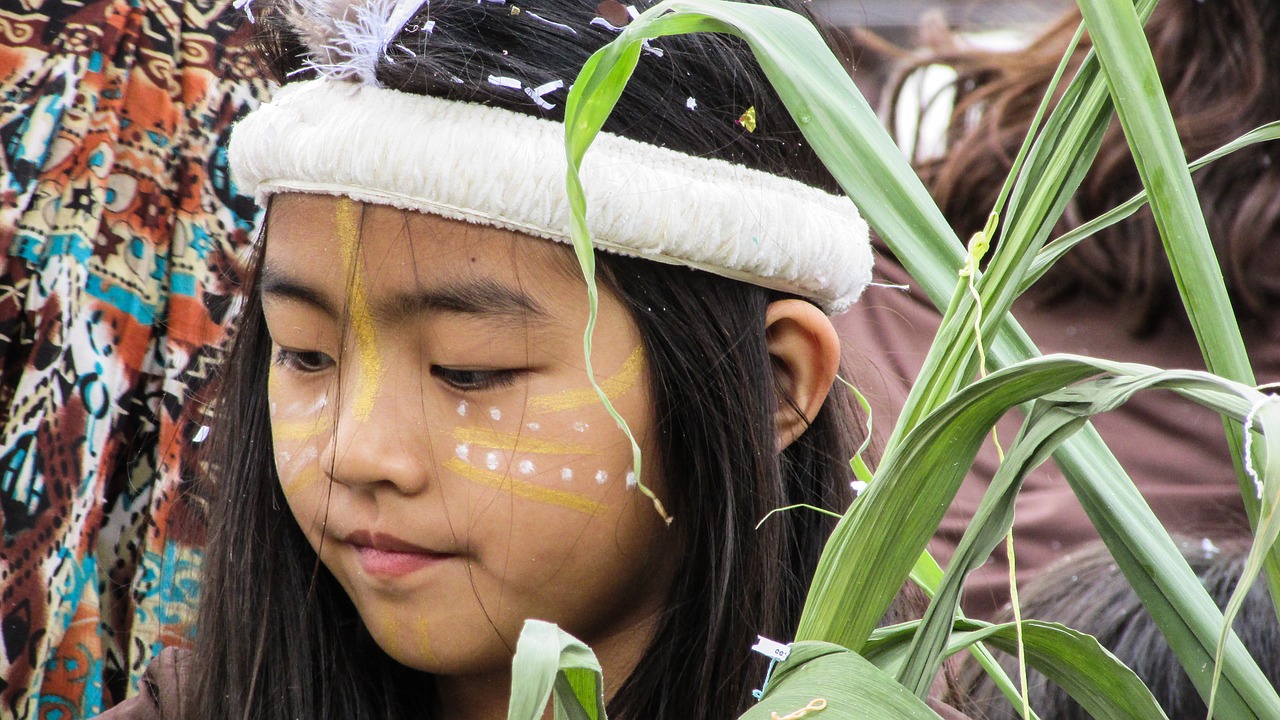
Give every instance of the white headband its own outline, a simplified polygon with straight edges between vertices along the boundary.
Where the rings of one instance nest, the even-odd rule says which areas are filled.
[[[321,79],[284,86],[275,98],[235,125],[228,154],[236,185],[255,194],[260,204],[277,191],[327,194],[501,228],[565,243],[570,243],[563,124],[493,107],[417,95],[339,80]],[[696,157],[602,132],[587,151],[582,170],[593,244],[601,250],[700,270],[813,299],[832,314],[846,310],[870,280],[872,262],[868,230],[851,201],[794,181],[718,160]]]

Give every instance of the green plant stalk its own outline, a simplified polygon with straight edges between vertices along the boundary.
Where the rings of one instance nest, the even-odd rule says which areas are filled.
[[[1111,118],[1111,107],[1095,54],[1088,54],[1039,135],[1028,134],[1018,156],[1025,159],[1009,197],[1010,204],[998,246],[987,269],[978,281],[980,305],[984,308],[983,339],[959,342],[976,322],[978,305],[957,291],[946,303],[938,288],[928,284],[936,271],[925,272],[923,266],[935,260],[932,253],[920,251],[921,241],[880,232],[901,263],[943,312],[943,321],[886,445],[886,454],[926,415],[976,374],[976,343],[989,341],[996,327],[1004,322],[1022,284],[1012,279],[1024,277],[1092,162]],[[1154,0],[1141,0],[1141,10],[1148,15],[1154,7]],[[962,262],[957,262],[949,283],[941,286],[951,290]],[[1060,77],[1067,60],[1066,56],[1055,77]],[[959,247],[953,257],[962,258]]]
[[[1109,227],[1133,215],[1147,203],[1147,192],[1142,190],[1124,203],[1072,229],[1047,244],[1038,255],[1028,275],[1023,281],[1022,292],[1024,292],[1048,270],[1051,266],[1082,241]],[[1256,128],[1189,164],[1188,169],[1193,174],[1219,159],[1256,144],[1280,139],[1280,120]]]
[[[809,27],[799,29],[792,19],[757,6],[688,1],[662,3],[635,20],[616,41],[592,57],[572,89],[566,108],[566,142],[578,160],[612,107],[638,55],[641,38],[658,36],[653,19],[668,11],[713,14],[724,20],[720,25],[704,24],[701,29],[729,29],[747,39],[793,114],[807,119],[800,127],[829,168],[862,207],[864,215],[903,260],[915,279],[935,301],[954,291],[962,253],[960,243],[839,63],[821,48],[821,38]],[[1169,610],[1160,626],[1172,643],[1197,643],[1197,630],[1220,627],[1223,618],[1184,562],[1162,567],[1179,552],[1154,518],[1096,432],[1087,427],[1055,455],[1066,474],[1083,486],[1128,487],[1127,492],[1102,494],[1107,497],[1123,497],[1123,503],[1095,502],[1081,494],[1095,521],[1106,526],[1110,544],[1118,544],[1120,565],[1149,606]],[[832,640],[853,648],[861,646],[923,550],[933,528],[922,522],[903,523],[911,511],[876,521],[886,527],[850,538],[859,515],[873,521],[885,507],[868,496],[883,495],[887,501],[893,490],[873,484],[856,511],[846,515],[824,554],[802,619],[801,636]],[[997,329],[990,356],[999,367],[1037,354],[1033,344],[1010,318]],[[931,487],[918,498],[929,515],[944,510],[956,489]],[[1253,662],[1230,655],[1223,661],[1229,682]],[[570,197],[582,192],[575,173],[570,175]],[[575,220],[581,221],[582,205],[575,206]],[[585,236],[585,223],[574,226]],[[1125,543],[1138,546],[1130,553]],[[576,245],[585,239],[575,234]]]
[[[1128,0],[1079,0],[1080,9],[1104,69],[1118,115],[1139,171],[1177,286],[1209,371],[1252,386],[1256,383],[1172,117],[1157,70],[1139,20]],[[1280,552],[1270,552],[1267,559],[1266,574],[1271,596],[1280,617]],[[1237,476],[1250,520],[1256,527],[1260,509],[1251,484],[1237,460]],[[1241,428],[1226,423],[1226,435],[1234,458],[1241,459],[1244,446]]]

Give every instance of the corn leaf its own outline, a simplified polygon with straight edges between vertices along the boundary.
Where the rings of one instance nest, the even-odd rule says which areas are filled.
[[[1060,237],[1048,243],[1038,254],[1022,284],[1022,293],[1043,275],[1048,269],[1082,241],[1132,216],[1147,203],[1147,192],[1143,190],[1117,207],[1065,233]],[[1257,128],[1189,164],[1187,169],[1193,173],[1228,155],[1260,143],[1280,139],[1280,120]]]
[[[1252,386],[1256,383],[1204,219],[1151,52],[1129,0],[1080,0],[1081,12],[1097,49],[1118,115],[1140,175],[1182,299],[1209,371]],[[1238,475],[1247,512],[1258,533],[1265,534],[1266,529],[1258,527],[1260,508],[1249,479],[1238,465]],[[1270,593],[1280,613],[1280,551],[1266,557]],[[1241,457],[1244,443],[1241,428],[1227,424],[1227,437],[1235,458]]]
[[[512,670],[512,690],[507,720],[542,720],[548,702],[554,697],[555,720],[606,720],[601,668],[593,652],[583,643],[551,623],[527,619],[518,640]]]
[[[976,338],[965,337],[980,312],[984,336],[994,333],[990,357],[1001,367],[1038,353],[1005,310],[1030,268],[1030,258],[992,259],[1011,268],[979,281],[984,305],[975,307],[955,282],[963,255],[959,242],[838,62],[822,49],[821,38],[804,20],[775,9],[704,0],[669,0],[647,11],[590,60],[571,91],[566,112],[569,193],[574,206],[574,237],[581,256],[591,254],[577,164],[615,102],[640,53],[640,42],[664,34],[707,30],[730,32],[746,40],[816,151],[926,293],[940,306],[956,298],[952,333],[938,337],[935,347],[956,346],[937,374],[940,388],[956,388],[972,376]],[[797,637],[832,641],[854,649],[861,646],[923,550],[986,430],[943,433],[913,427],[910,417],[895,431],[906,448],[889,448],[901,467],[889,473],[883,464],[868,492],[844,519],[825,550]],[[1204,638],[1222,627],[1222,617],[1100,438],[1088,425],[1054,455],[1121,567],[1188,668],[1198,660]],[[1043,150],[1029,152],[1021,188],[1015,187],[1002,246],[1033,256],[1090,161],[1111,113],[1110,101],[1095,64],[1091,76],[1082,69],[1040,134]],[[952,398],[984,406],[943,412],[965,417],[980,425],[1007,407],[1085,377],[1050,361],[1033,380],[1008,380],[1012,387],[983,386],[996,398],[984,405],[966,391],[938,390],[910,416],[923,419],[932,406]],[[1227,686],[1257,669],[1248,656],[1230,651],[1223,658]],[[1251,687],[1237,690],[1262,717],[1275,692]],[[1138,6],[1146,14],[1154,3],[1144,0]],[[909,460],[921,465],[913,473]]]
[[[1022,623],[1022,637],[1028,663],[1066,691],[1093,718],[1123,720],[1167,717],[1151,693],[1133,672],[1092,637],[1056,623],[1027,620]],[[973,621],[958,620],[949,635],[944,654],[949,656],[982,641],[1010,653],[1016,652],[1017,633],[1013,623],[994,625]],[[866,657],[881,667],[900,668],[909,660],[911,642],[919,623],[910,623],[874,632],[865,649]]]
[[[788,659],[780,663],[761,701],[742,716],[741,720],[769,720],[773,718],[790,717],[808,707],[805,717],[812,715],[825,720],[936,720],[939,716],[924,703],[893,681],[891,677],[859,655],[837,645],[818,642],[793,643]]]
[[[1024,477],[1094,414],[1115,409],[1141,390],[1169,388],[1240,423],[1252,412],[1258,425],[1274,439],[1267,441],[1268,463],[1258,480],[1261,486],[1273,491],[1280,481],[1280,467],[1271,465],[1272,453],[1280,452],[1280,444],[1273,445],[1275,434],[1280,431],[1280,402],[1271,402],[1257,390],[1210,374],[1187,371],[1164,371],[1138,365],[1114,363],[1081,358],[1077,361],[1108,374],[1047,395],[1036,402],[991,484],[970,525],[957,548],[950,567],[914,639],[910,655],[898,678],[919,694],[927,689],[939,667],[965,575],[982,563],[1013,524],[1013,504]],[[1190,674],[1201,693],[1206,696],[1213,680],[1212,660],[1227,651],[1239,656],[1243,666],[1247,653],[1234,637],[1225,633],[1199,637],[1200,670]],[[1223,707],[1232,718],[1255,716],[1248,703],[1233,690],[1238,685],[1268,684],[1256,666],[1239,677],[1223,693]],[[1261,557],[1276,539],[1260,536],[1251,557]],[[1274,690],[1269,698],[1261,698],[1263,707],[1275,705]],[[1265,506],[1271,508],[1275,503],[1267,492]],[[1247,591],[1248,574],[1240,586]]]

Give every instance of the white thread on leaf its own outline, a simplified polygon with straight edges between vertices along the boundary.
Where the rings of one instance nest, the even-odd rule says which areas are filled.
[[[1244,439],[1242,452],[1243,468],[1246,474],[1254,484],[1257,499],[1261,500],[1263,495],[1263,484],[1253,465],[1252,456],[1252,431],[1258,411],[1268,402],[1272,399],[1271,396],[1265,396],[1252,406],[1244,419],[1243,430]]]

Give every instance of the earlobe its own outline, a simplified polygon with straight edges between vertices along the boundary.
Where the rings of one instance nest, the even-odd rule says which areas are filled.
[[[817,307],[807,301],[788,299],[771,303],[766,311],[765,321],[768,352],[773,362],[779,396],[775,420],[775,435],[779,452],[803,434],[826,400],[838,372],[840,357],[840,344],[838,336],[829,318]]]

